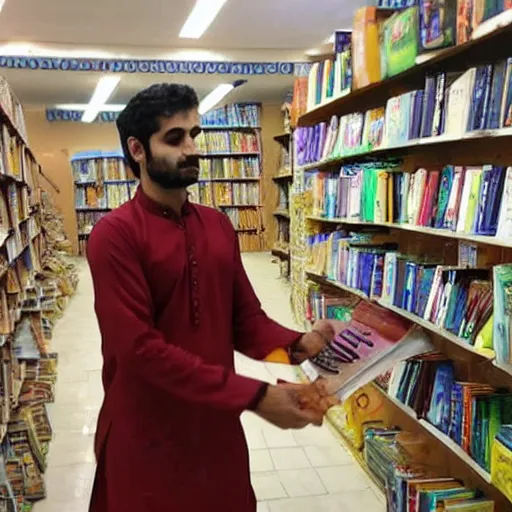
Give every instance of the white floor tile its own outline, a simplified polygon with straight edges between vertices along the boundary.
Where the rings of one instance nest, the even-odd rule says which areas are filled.
[[[306,469],[312,467],[303,449],[299,447],[293,448],[283,448],[269,449],[276,469],[279,470]]]
[[[251,472],[269,472],[274,470],[274,466],[269,450],[250,450],[250,468]]]
[[[269,473],[252,473],[251,478],[252,484],[258,501],[272,500],[287,497],[286,491],[284,489],[276,472]]]
[[[263,433],[266,443],[269,448],[277,448],[296,447],[297,443],[294,436],[292,430],[283,430],[276,427],[272,425],[269,426],[263,429]]]
[[[257,512],[270,512],[269,505],[266,503],[268,502],[258,502],[257,505]]]
[[[333,437],[334,443],[329,446],[305,446],[304,450],[312,466],[321,468],[322,467],[326,467],[347,464],[355,464],[353,459]]]
[[[310,496],[326,494],[327,492],[320,478],[314,469],[301,469],[297,470],[278,471],[280,480],[289,497],[295,497]]]
[[[317,471],[324,485],[329,493],[336,494],[348,491],[355,491],[369,489],[369,479],[359,467],[355,463],[352,465],[336,466],[325,468],[317,468]]]
[[[251,450],[257,450],[266,449],[267,447],[266,443],[264,438],[262,429],[258,428],[245,428],[245,434],[248,447]]]

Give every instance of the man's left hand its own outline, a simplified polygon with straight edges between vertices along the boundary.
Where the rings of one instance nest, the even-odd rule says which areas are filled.
[[[299,363],[307,359],[314,357],[322,351],[334,337],[334,331],[330,323],[324,320],[318,320],[313,326],[313,331],[306,333],[296,342],[292,348],[292,357],[295,363]]]

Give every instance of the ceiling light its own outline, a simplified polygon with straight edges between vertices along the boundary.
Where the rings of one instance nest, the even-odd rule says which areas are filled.
[[[100,111],[102,111],[106,102],[114,91],[120,81],[120,77],[116,76],[103,76],[99,81],[89,103],[81,119],[82,122],[90,123],[94,121]]]
[[[199,107],[199,114],[203,115],[216,105],[230,92],[234,89],[234,84],[220,84],[201,101]]]
[[[215,106],[228,94],[235,88],[236,88],[247,83],[247,80],[238,80],[230,84],[220,84],[201,101],[198,110],[200,115],[203,115]]]
[[[89,104],[57,104],[54,108],[58,110],[80,111],[84,111],[88,108]],[[100,111],[107,112],[119,112],[123,110],[127,106],[123,104],[104,104]]]
[[[193,8],[181,30],[179,37],[184,38],[197,39],[201,37],[216,17],[226,2],[226,0],[196,0],[195,6]]]
[[[0,0],[0,12],[4,6],[6,0]]]

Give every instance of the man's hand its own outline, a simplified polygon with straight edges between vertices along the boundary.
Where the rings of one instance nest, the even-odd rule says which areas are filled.
[[[255,411],[260,416],[271,423],[283,429],[299,429],[311,424],[319,426],[323,423],[323,412],[316,410],[302,408],[302,394],[309,385],[297,384],[279,384],[274,386],[270,385]]]
[[[314,325],[312,331],[304,334],[300,339],[292,348],[292,354],[294,362],[300,362],[318,355],[328,344],[334,337],[335,333],[330,323],[324,320],[319,320]]]

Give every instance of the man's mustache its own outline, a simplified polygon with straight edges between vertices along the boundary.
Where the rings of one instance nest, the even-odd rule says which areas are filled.
[[[177,164],[179,169],[188,168],[199,168],[199,155],[190,155],[185,159],[181,161]]]

